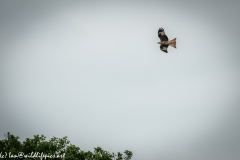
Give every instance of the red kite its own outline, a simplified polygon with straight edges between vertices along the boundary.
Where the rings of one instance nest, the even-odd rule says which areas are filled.
[[[165,33],[163,28],[159,28],[158,33],[158,37],[160,38],[160,42],[159,42],[156,44],[161,44],[160,47],[161,50],[167,53],[169,52],[167,50],[169,45],[175,48],[176,48],[176,38],[173,39],[169,41],[167,35]]]

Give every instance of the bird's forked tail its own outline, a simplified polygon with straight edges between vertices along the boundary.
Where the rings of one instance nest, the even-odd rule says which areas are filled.
[[[176,38],[175,38],[171,40],[169,45],[175,48],[176,48]]]

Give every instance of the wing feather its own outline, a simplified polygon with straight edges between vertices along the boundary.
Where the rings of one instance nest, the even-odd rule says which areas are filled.
[[[168,38],[164,31],[164,30],[159,29],[158,32],[158,37],[159,37],[161,41],[168,41]]]
[[[167,50],[169,45],[164,45],[166,44],[162,45],[164,44],[160,45],[160,49],[164,52],[168,53],[168,51]]]

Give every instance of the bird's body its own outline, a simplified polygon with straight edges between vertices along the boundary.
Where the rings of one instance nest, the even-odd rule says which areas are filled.
[[[157,43],[159,44],[164,45],[170,45],[174,47],[175,49],[176,47],[176,38],[172,39],[174,40],[167,41],[163,41]]]
[[[160,38],[160,42],[157,43],[160,44],[161,44],[160,47],[161,50],[167,53],[168,53],[167,49],[169,45],[175,48],[176,48],[176,38],[173,38],[175,39],[169,41],[167,35],[165,33],[163,28],[159,28],[158,33],[158,37]]]

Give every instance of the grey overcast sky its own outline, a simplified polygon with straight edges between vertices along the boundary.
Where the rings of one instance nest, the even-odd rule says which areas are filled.
[[[240,46],[239,42],[240,32],[240,1],[234,0],[219,1],[215,0],[183,1],[174,0],[166,1],[72,1],[14,1],[0,0],[0,139],[8,131],[19,136],[22,140],[37,134],[44,134],[47,138],[68,136],[70,141],[85,151],[91,150],[95,147],[99,146],[108,151],[113,152],[128,150],[133,151],[133,160],[139,160],[143,159],[156,160],[240,160]],[[177,49],[170,47],[167,54],[159,50],[157,33],[158,27],[163,27],[170,40],[177,37]]]

